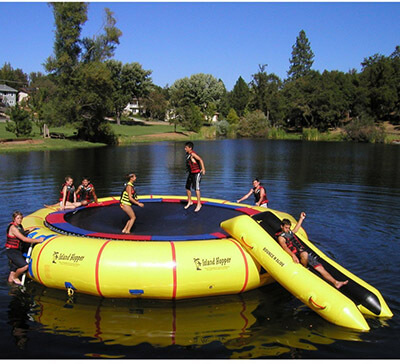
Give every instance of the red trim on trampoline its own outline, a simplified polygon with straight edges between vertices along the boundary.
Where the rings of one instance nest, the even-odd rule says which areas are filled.
[[[95,280],[97,292],[99,293],[99,295],[103,297],[103,295],[100,288],[99,276],[100,260],[101,255],[105,247],[110,241],[111,240],[109,240],[105,242],[100,249],[96,260],[95,273]]]
[[[252,216],[261,212],[252,208],[244,207],[241,208],[237,208],[236,210],[242,212],[247,215]]]
[[[237,246],[241,253],[245,264],[245,278],[243,286],[239,293],[243,293],[246,288],[248,283],[249,277],[249,269],[247,259],[243,250],[240,244],[236,241],[232,239],[228,239],[231,241]]]
[[[39,262],[41,254],[44,249],[50,242],[58,237],[59,236],[56,236],[50,239],[42,246],[40,252],[39,250],[38,256],[36,262],[36,276],[39,281],[42,285],[45,285],[41,279],[40,277],[39,268]]]
[[[176,298],[177,288],[177,278],[176,259],[176,252],[175,245],[173,241],[170,241],[171,249],[172,253],[173,269],[173,286],[172,295],[172,299],[174,299]]]
[[[211,233],[210,235],[215,236],[217,238],[225,238],[229,236],[229,235],[223,233],[217,232],[213,232],[215,233]]]
[[[60,223],[64,223],[66,222],[64,217],[65,213],[52,213],[46,216],[46,221],[51,224]]]
[[[150,235],[139,235],[119,234],[114,234],[97,232],[96,233],[92,233],[84,235],[84,236],[93,237],[103,238],[107,239],[126,240],[144,241],[148,241],[152,240],[152,236]]]
[[[100,202],[97,204],[94,203],[92,204],[87,205],[90,207],[92,207],[92,206],[93,205],[93,207],[97,206],[104,206],[116,204],[120,202],[119,200],[115,199],[112,200]]]
[[[98,207],[107,206],[119,203],[119,200],[117,200],[113,198],[112,200],[109,200],[101,202],[96,203],[94,202],[89,203],[85,208],[89,208]],[[68,212],[70,211],[66,211],[64,212]]]
[[[173,203],[179,203],[183,200],[177,199],[162,199],[162,202]]]

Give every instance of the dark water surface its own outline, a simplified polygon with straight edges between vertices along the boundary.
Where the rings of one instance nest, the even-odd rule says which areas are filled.
[[[136,184],[139,194],[185,195],[184,143],[167,142],[148,145],[59,152],[37,152],[0,155],[0,223],[2,235],[0,254],[0,358],[186,358],[400,358],[400,227],[400,150],[399,146],[286,141],[224,140],[195,143],[195,149],[204,159],[207,171],[202,181],[202,196],[234,201],[249,191],[253,177],[259,177],[267,188],[271,208],[287,212],[297,219],[301,211],[306,211],[307,217],[303,225],[312,241],[324,252],[343,266],[378,289],[395,315],[392,319],[366,318],[372,330],[367,333],[354,332],[328,323],[276,284],[239,295],[206,298],[172,302],[167,301],[102,299],[76,293],[73,299],[68,299],[66,292],[50,289],[29,281],[25,294],[7,284],[8,266],[4,251],[5,230],[14,209],[21,209],[25,215],[58,200],[60,186],[65,175],[72,174],[77,184],[83,176],[90,176],[100,197],[120,194],[125,173],[133,171],[139,176]]]

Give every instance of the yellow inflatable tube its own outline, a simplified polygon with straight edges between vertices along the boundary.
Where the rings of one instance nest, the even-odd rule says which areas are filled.
[[[102,297],[127,298],[140,296],[145,298],[176,299],[241,293],[256,288],[273,281],[269,275],[259,273],[260,266],[236,240],[230,238],[184,241],[138,241],[118,240],[65,235],[52,230],[44,224],[46,216],[56,210],[56,206],[42,209],[24,218],[25,228],[37,227],[29,236],[35,238],[44,237],[46,241],[33,247],[29,271],[29,277],[45,286],[58,289],[71,289],[79,292]],[[202,199],[203,203],[226,203],[226,201]],[[143,196],[138,199],[158,198],[161,196]],[[103,203],[116,198],[99,199]],[[162,196],[169,199],[186,197]]]
[[[324,280],[301,265],[294,263],[291,257],[284,251],[273,237],[258,222],[258,215],[251,217],[242,215],[220,223],[221,227],[235,237],[268,272],[278,282],[310,308],[327,320],[337,325],[363,331],[368,331],[369,327],[361,312],[372,312],[366,309],[360,310],[352,300]],[[330,260],[335,267],[348,274],[348,277],[356,281],[354,290],[370,289],[378,296],[379,304],[382,308],[380,314],[375,316],[388,317],[393,316],[379,292],[372,287]],[[290,216],[273,211],[281,219]],[[264,222],[262,217],[271,219],[271,216],[260,214],[260,222]],[[305,240],[306,236],[304,229],[299,235]],[[307,247],[315,248],[307,239]],[[319,251],[321,257],[327,258]],[[272,214],[271,210],[264,214]],[[359,284],[364,287],[358,288]]]

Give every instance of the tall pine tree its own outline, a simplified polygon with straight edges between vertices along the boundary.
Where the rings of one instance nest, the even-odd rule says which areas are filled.
[[[235,85],[230,95],[230,103],[233,108],[236,112],[238,116],[243,116],[246,108],[250,99],[250,90],[247,84],[241,76],[240,76]]]
[[[314,54],[311,49],[310,43],[308,39],[304,30],[301,30],[298,37],[296,39],[296,43],[292,46],[292,50],[290,62],[290,67],[288,73],[288,80],[294,80],[304,76],[308,74],[313,64]]]

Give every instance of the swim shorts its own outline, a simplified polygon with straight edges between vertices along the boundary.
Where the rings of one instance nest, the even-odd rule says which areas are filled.
[[[200,183],[202,175],[200,171],[199,173],[189,173],[186,183],[186,188],[187,190],[191,190],[192,188],[197,191],[200,190]]]
[[[9,260],[10,270],[14,272],[18,269],[28,264],[23,256],[21,251],[18,249],[6,249],[6,253]]]
[[[318,261],[318,257],[312,252],[309,252],[308,255],[308,263],[311,267],[315,268],[321,265],[322,264]]]

